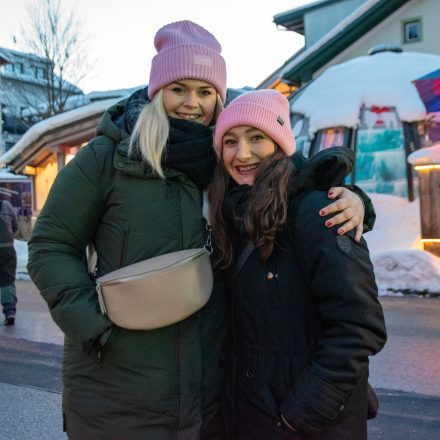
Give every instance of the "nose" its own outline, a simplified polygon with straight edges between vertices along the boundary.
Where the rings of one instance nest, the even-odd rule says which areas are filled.
[[[240,161],[244,161],[248,160],[251,156],[250,148],[249,144],[246,140],[242,139],[240,139],[237,146],[237,151],[236,158]]]
[[[193,108],[197,108],[198,106],[198,100],[197,93],[194,91],[190,91],[186,94],[184,103],[186,107]]]

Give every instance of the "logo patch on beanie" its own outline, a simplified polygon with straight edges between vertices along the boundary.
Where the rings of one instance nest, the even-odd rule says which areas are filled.
[[[284,125],[284,119],[280,116],[277,117],[277,121],[280,125]]]
[[[212,60],[212,59],[209,55],[195,54],[194,54],[192,58],[193,63],[194,65],[198,65],[210,67],[213,65]]]

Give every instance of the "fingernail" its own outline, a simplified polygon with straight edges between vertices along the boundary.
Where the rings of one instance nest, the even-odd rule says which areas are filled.
[[[328,227],[332,226],[332,222],[329,220],[325,222],[325,225]]]
[[[327,212],[323,209],[318,213],[322,216],[324,216],[326,213]]]
[[[344,231],[341,227],[340,229],[337,230],[339,231],[337,231],[339,235],[341,235],[345,232]]]
[[[333,195],[333,192],[331,191],[329,191],[328,195],[331,196]]]

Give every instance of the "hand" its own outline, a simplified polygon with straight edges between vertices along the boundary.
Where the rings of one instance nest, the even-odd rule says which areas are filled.
[[[363,223],[365,212],[364,203],[358,195],[344,187],[331,187],[328,193],[328,197],[331,199],[337,199],[336,201],[321,209],[319,213],[322,216],[326,216],[333,213],[338,212],[338,214],[326,220],[325,224],[327,227],[331,227],[335,225],[341,225],[336,232],[341,235],[355,228],[356,230],[355,239],[358,243],[362,237],[363,229]]]

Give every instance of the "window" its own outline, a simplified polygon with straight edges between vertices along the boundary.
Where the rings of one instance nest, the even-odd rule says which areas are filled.
[[[421,36],[421,19],[415,19],[413,20],[407,21],[403,23],[403,29],[404,43],[410,43],[414,42],[421,41],[422,37]]]
[[[22,74],[24,73],[24,64],[19,62],[18,61],[15,65],[15,71]]]
[[[32,66],[33,73],[35,78],[43,78],[47,79],[47,75],[46,71],[44,67],[34,66]]]

